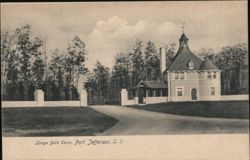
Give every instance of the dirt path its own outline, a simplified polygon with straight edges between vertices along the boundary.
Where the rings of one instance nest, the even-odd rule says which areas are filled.
[[[227,119],[217,118],[203,118],[199,117],[183,116],[161,113],[154,112],[137,109],[119,106],[103,105],[105,106],[89,106],[98,111],[115,118],[120,121],[116,125],[105,131],[100,135],[151,135],[158,134],[156,135],[165,134],[194,134],[211,133],[215,134],[230,133],[248,133],[249,124],[248,120]]]

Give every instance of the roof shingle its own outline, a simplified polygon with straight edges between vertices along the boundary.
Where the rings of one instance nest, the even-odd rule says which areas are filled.
[[[200,66],[200,70],[218,70],[218,68],[213,64],[211,62],[207,57],[202,63]]]
[[[167,70],[171,71],[176,70],[190,70],[188,64],[191,60],[193,63],[193,69],[191,70],[199,70],[202,62],[202,60],[200,59],[195,55],[191,52],[188,46],[180,46],[178,51],[172,63]]]

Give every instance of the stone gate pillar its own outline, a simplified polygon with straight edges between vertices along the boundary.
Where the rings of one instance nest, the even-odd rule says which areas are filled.
[[[86,108],[87,104],[87,94],[86,90],[81,90],[80,95],[80,106],[85,106]]]
[[[126,89],[122,89],[121,92],[121,103],[122,107],[124,105],[126,105],[126,101],[128,100],[128,93]]]
[[[44,92],[40,89],[39,89],[35,91],[34,94],[35,101],[37,102],[37,106],[44,106]]]
[[[136,97],[134,99],[135,103],[134,101],[135,104],[139,104],[139,99],[140,98]]]

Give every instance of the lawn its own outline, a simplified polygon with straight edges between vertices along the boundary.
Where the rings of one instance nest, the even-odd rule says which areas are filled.
[[[2,130],[3,136],[89,136],[97,134],[95,133],[100,133],[116,124],[119,121],[115,119],[104,114],[87,107],[42,107],[30,108],[2,108],[2,122],[3,126]]]
[[[207,117],[226,118],[245,119],[249,119],[249,101],[210,101],[204,102],[206,101],[198,102],[172,102],[155,104],[139,105],[127,106],[130,107],[159,112],[166,113],[182,115],[193,116]]]

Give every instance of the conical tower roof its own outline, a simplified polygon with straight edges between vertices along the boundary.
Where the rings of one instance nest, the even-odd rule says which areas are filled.
[[[172,64],[169,66],[168,70],[172,71],[177,70],[190,70],[188,64],[191,60],[193,64],[193,69],[191,70],[199,70],[200,66],[202,62],[202,60],[198,58],[195,54],[192,53],[187,44],[188,40],[187,36],[183,33],[180,38],[179,41],[180,41],[180,45],[177,53],[174,59],[173,60]]]

